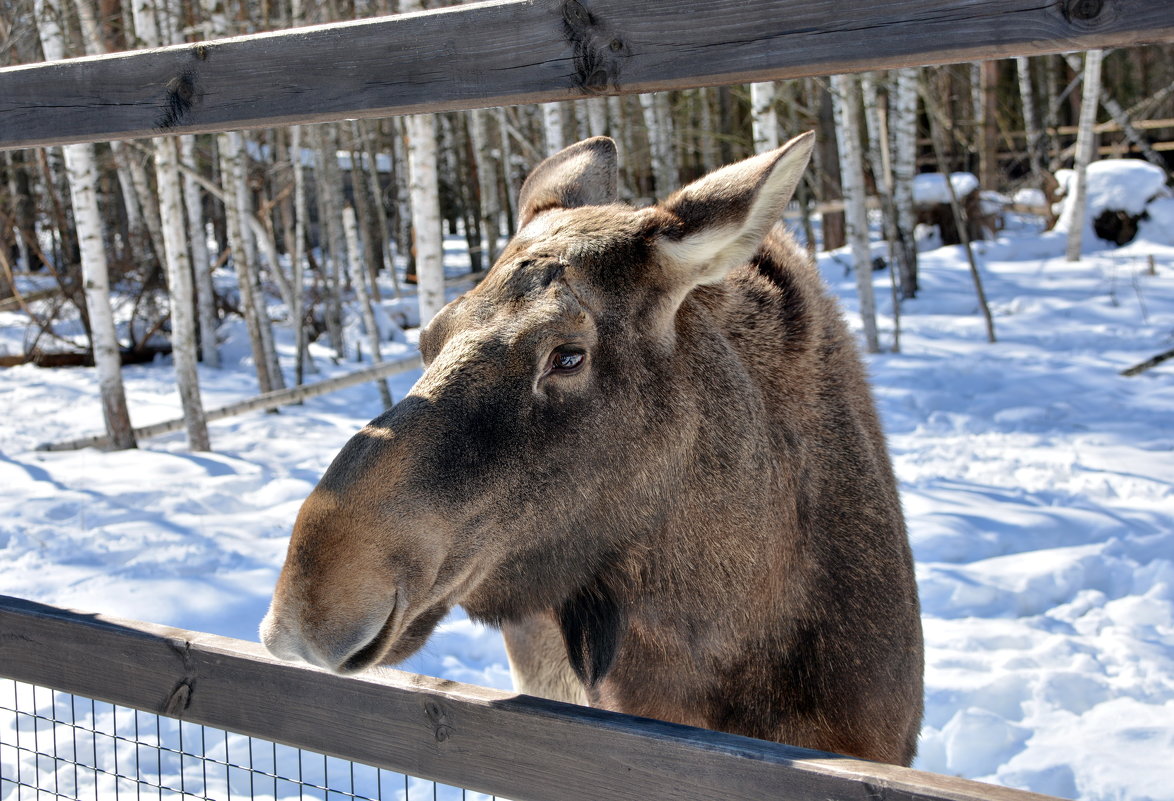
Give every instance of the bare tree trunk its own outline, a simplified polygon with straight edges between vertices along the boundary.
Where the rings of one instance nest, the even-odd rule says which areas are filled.
[[[370,190],[373,201],[373,210],[383,245],[380,254],[381,262],[391,279],[395,298],[400,298],[401,289],[394,261],[395,247],[388,224],[387,217],[379,175],[376,150],[374,144],[374,135],[366,121],[355,121],[357,134],[361,136],[366,157],[373,166],[369,173]],[[393,172],[399,168],[392,158]]]
[[[220,368],[220,361],[216,335],[218,324],[218,319],[212,275],[212,262],[208,250],[202,210],[201,190],[194,176],[184,172],[184,196],[187,215],[189,237],[195,277],[202,360],[206,366]],[[194,150],[195,139],[191,134],[180,138],[180,162],[193,172],[197,169]]]
[[[774,82],[755,82],[750,85],[751,101],[752,136],[755,153],[763,153],[779,147],[780,139],[776,109],[776,88]]]
[[[305,171],[302,158],[302,126],[292,126],[290,130],[290,147],[294,179],[294,208],[295,220],[291,259],[293,300],[290,316],[295,336],[295,384],[300,387],[303,383],[308,354],[307,350],[304,299],[304,271],[308,209],[306,195]]]
[[[953,185],[945,153],[945,114],[937,104],[928,86],[923,83],[920,88],[926,108],[935,155],[940,170],[944,176],[956,229],[966,254],[979,305],[985,321],[988,342],[992,343],[996,342],[996,337],[993,318],[988,305],[977,262],[971,244],[966,216]]]
[[[1073,177],[1065,210],[1068,226],[1066,257],[1067,261],[1079,261],[1086,218],[1086,177],[1088,164],[1092,162],[1096,143],[1094,128],[1101,87],[1102,50],[1091,50],[1086,52],[1083,77],[1083,88]]]
[[[608,112],[607,99],[602,97],[593,97],[585,101],[587,109],[589,136],[593,137],[606,135],[608,130]]]
[[[868,352],[877,353],[880,349],[877,329],[867,215],[864,171],[860,140],[860,90],[857,76],[837,75],[832,78],[833,104],[836,120],[836,131],[841,163],[840,167],[844,196],[847,233],[853,257],[865,341]]]
[[[824,202],[842,198],[840,159],[835,132],[834,106],[830,91],[820,88],[819,93],[819,139],[813,158],[820,184],[816,199]],[[824,211],[822,215],[823,251],[831,251],[846,245],[845,216],[844,211]]]
[[[1016,57],[1017,78],[1025,126],[1027,150],[1032,173],[1039,186],[1043,187],[1042,137],[1037,106],[1033,95],[1030,64],[1029,58],[1025,56]]]
[[[270,372],[270,365],[262,333],[262,318],[254,292],[253,269],[251,254],[246,238],[243,216],[246,211],[240,207],[244,199],[240,191],[244,177],[242,161],[246,158],[239,132],[219,134],[217,138],[220,159],[222,180],[224,188],[223,198],[228,239],[240,294],[242,311],[248,333],[260,390],[267,393],[275,388]]]
[[[431,115],[413,115],[407,117],[412,223],[414,232],[418,299],[421,326],[425,326],[445,304],[443,261],[443,243],[440,218],[436,149],[435,117]]]
[[[487,245],[486,251],[488,264],[492,265],[497,259],[500,234],[500,209],[498,177],[488,133],[488,113],[484,110],[478,109],[470,112],[470,132],[476,154],[476,167],[480,192],[480,205],[481,225]]]
[[[897,72],[892,121],[893,137],[893,195],[901,253],[900,264],[900,285],[902,298],[914,298],[918,290],[918,265],[915,235],[916,220],[912,187],[917,168],[916,164],[917,146],[917,102],[918,68],[905,68]]]
[[[154,137],[153,142],[160,214],[163,227],[164,260],[167,273],[170,300],[172,331],[172,353],[190,449],[198,451],[211,449],[198,382],[194,299],[181,190],[176,142],[173,137]],[[159,46],[164,42],[154,15],[154,8],[145,0],[134,0],[132,11],[137,36],[149,47]]]
[[[1165,170],[1166,166],[1161,156],[1157,154],[1147,140],[1133,125],[1128,112],[1102,86],[1099,90],[1099,102],[1121,128],[1126,138],[1140,150],[1144,158],[1151,163]],[[1082,68],[1079,59],[1074,53],[1065,54],[1066,61],[1073,70],[1080,72]]]
[[[540,106],[543,122],[544,141],[546,155],[552,155],[565,147],[565,140],[563,130],[562,107],[561,103],[547,103]]]
[[[125,449],[136,447],[122,380],[120,349],[110,301],[107,257],[97,193],[98,173],[93,144],[76,144],[63,147],[77,236],[79,242],[87,311],[89,315],[92,345],[106,430],[113,449]],[[53,0],[38,0],[36,7],[39,34],[46,60],[59,60],[65,57],[64,34],[57,18],[58,8]]]
[[[699,105],[699,156],[704,173],[713,172],[719,165],[719,157],[712,106],[712,90],[708,87],[702,87],[697,90]]]
[[[981,111],[979,131],[979,181],[983,188],[993,190],[998,188],[999,180],[997,129],[997,99],[998,61],[983,61],[976,65],[979,73],[979,87],[980,103],[977,109]]]
[[[319,241],[325,267],[324,280],[326,297],[324,313],[328,337],[338,359],[345,359],[345,345],[342,328],[342,313],[341,298],[344,288],[341,274],[345,248],[345,243],[341,228],[341,190],[337,154],[337,143],[334,139],[331,124],[315,125],[310,130],[315,138],[316,168],[315,179],[319,209]]]
[[[655,188],[655,194],[659,197],[665,197],[677,188],[677,168],[675,154],[673,147],[673,125],[667,92],[639,94],[645,125],[648,134]]]
[[[351,282],[355,289],[362,321],[367,333],[372,362],[377,363],[383,362],[380,333],[374,312],[369,285],[370,275],[362,258],[362,246],[359,240],[354,208],[347,206],[343,210],[343,225],[346,235],[349,257]],[[392,408],[394,403],[386,378],[376,380],[384,410]]]

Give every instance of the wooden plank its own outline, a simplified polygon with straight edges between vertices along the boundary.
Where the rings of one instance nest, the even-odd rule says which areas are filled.
[[[197,132],[578,98],[595,93],[627,93],[994,58],[1174,40],[1174,3],[1145,0],[910,0],[847,4],[829,0],[496,0],[459,7],[135,52],[0,69],[0,149],[187,132]]]
[[[417,355],[403,359],[379,363],[316,383],[276,390],[224,406],[205,411],[205,417],[208,422],[212,422],[252,411],[277,409],[281,406],[299,402],[306,399],[360,384],[373,381],[423,366],[421,356]],[[75,450],[88,447],[109,447],[108,435],[102,434],[61,442],[39,444],[36,449],[40,451],[56,451]],[[136,439],[155,437],[183,429],[186,424],[182,417],[133,429]]]
[[[1045,796],[641,718],[637,718],[389,670],[348,678],[276,661],[258,644],[150,624],[64,610],[0,595],[0,676],[279,742],[521,801],[571,801],[720,798],[735,801],[841,799],[1031,801]]]

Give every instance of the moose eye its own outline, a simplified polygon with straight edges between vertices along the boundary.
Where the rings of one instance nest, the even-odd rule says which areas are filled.
[[[558,350],[553,353],[551,363],[551,372],[558,373],[571,373],[576,371],[581,367],[585,360],[585,352],[574,350]]]

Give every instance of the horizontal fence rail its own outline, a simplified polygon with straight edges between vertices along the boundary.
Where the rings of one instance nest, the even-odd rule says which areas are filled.
[[[0,69],[0,149],[106,140],[169,133],[188,133],[572,99],[603,93],[630,93],[984,59],[1166,41],[1174,37],[1174,3],[1136,0],[895,0],[850,4],[821,0],[497,0],[458,7],[155,49]]]
[[[0,676],[271,742],[520,801],[680,800],[843,799],[1032,801],[1046,796],[678,725],[607,712],[389,670],[348,678],[271,659],[260,645],[207,634],[65,610],[0,595]]]

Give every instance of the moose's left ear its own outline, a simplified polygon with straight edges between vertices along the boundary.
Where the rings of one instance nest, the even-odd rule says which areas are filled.
[[[815,142],[814,132],[808,132],[792,139],[780,148],[719,169],[679,190],[660,204],[660,209],[669,212],[668,221],[657,241],[657,247],[687,294],[695,285],[719,282],[731,270],[752,257],[769,231],[781,217],[809,161]]]
[[[618,195],[618,158],[615,142],[607,137],[600,136],[578,142],[545,159],[529,174],[520,191],[518,229],[524,228],[537,214],[552,208],[572,208],[590,205],[603,205],[615,202]]]

